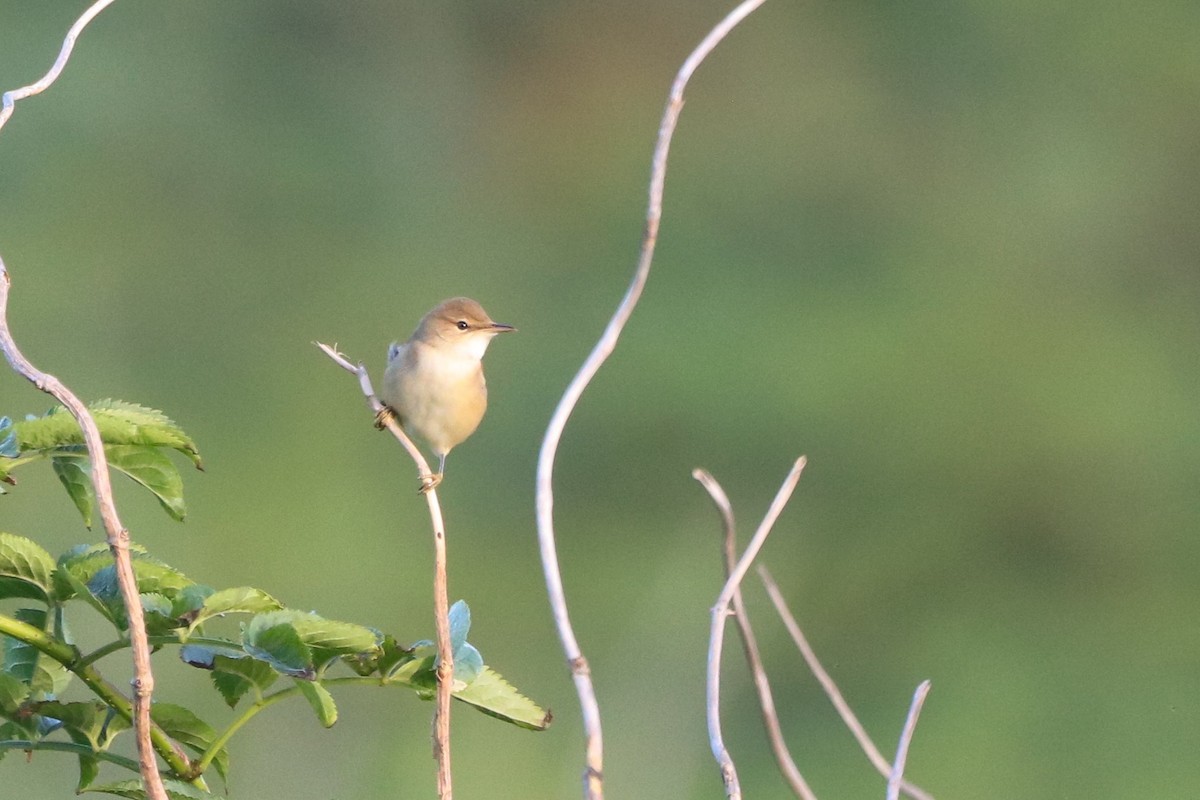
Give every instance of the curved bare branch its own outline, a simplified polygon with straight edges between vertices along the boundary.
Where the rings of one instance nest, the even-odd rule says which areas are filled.
[[[695,70],[723,38],[747,16],[762,4],[765,0],[744,0],[712,30],[686,59],[673,82],[662,118],[652,160],[647,216],[637,267],[628,289],[597,343],[562,396],[548,424],[539,455],[536,481],[537,491],[536,508],[539,545],[549,600],[565,657],[571,669],[581,709],[585,733],[584,796],[590,800],[600,800],[603,796],[603,745],[600,715],[588,664],[581,651],[570,621],[558,560],[553,523],[553,468],[558,445],[567,422],[586,387],[613,350],[640,297],[648,277],[660,225],[668,151],[683,104],[684,89]]]

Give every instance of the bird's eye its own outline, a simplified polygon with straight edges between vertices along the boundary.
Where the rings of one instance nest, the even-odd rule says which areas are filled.
[[[456,323],[456,327],[461,331],[465,331],[468,330],[469,326],[468,322],[464,320],[460,320]]]

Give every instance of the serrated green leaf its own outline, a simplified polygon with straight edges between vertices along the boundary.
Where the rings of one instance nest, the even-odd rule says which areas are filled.
[[[90,404],[89,409],[105,444],[143,446],[174,449],[183,454],[199,467],[200,461],[196,445],[176,424],[160,411],[116,400],[103,400]],[[15,423],[13,427],[21,450],[49,451],[84,443],[81,429],[73,417],[61,406],[56,406],[41,417],[35,417]]]
[[[124,473],[154,494],[168,514],[178,521],[182,521],[186,513],[186,505],[183,499],[182,479],[176,467],[164,454],[152,447],[140,445],[106,445],[105,450],[111,467]]]
[[[6,672],[0,672],[0,716],[10,718],[15,715],[22,704],[29,698],[30,690],[28,685],[16,677]]]
[[[130,779],[123,781],[88,787],[83,791],[89,793],[105,793],[133,800],[146,800],[147,796],[140,779]],[[220,796],[205,791],[193,785],[182,782],[178,780],[164,777],[163,783],[169,797],[179,800],[209,800]]]
[[[198,468],[202,466],[198,450],[193,440],[173,421],[160,411],[124,401],[105,399],[91,404],[90,409],[96,419],[104,442],[136,444],[174,449],[189,458]]]
[[[97,571],[113,563],[110,551],[105,544],[78,545],[68,550],[59,557],[54,577],[56,594],[62,602],[80,593],[87,594],[86,584]],[[140,552],[140,550],[131,545],[131,552]]]
[[[262,591],[252,587],[234,587],[215,592],[207,597],[188,627],[189,634],[209,619],[231,613],[260,613],[283,609],[282,605],[279,601]]]
[[[243,633],[243,646],[247,653],[269,664],[278,671],[288,675],[310,679],[315,676],[313,655],[290,620],[277,617],[281,612],[271,612],[253,618]]]
[[[99,760],[94,754],[81,752],[77,754],[79,766],[79,777],[76,788],[76,794],[81,793],[94,783],[99,774]],[[92,745],[82,733],[68,729],[66,733],[74,743],[83,747],[91,747]]]
[[[332,695],[318,682],[301,680],[297,679],[295,682],[301,692],[308,700],[322,726],[329,729],[336,723],[338,715]]]
[[[61,602],[78,597],[88,602],[122,631],[127,627],[127,619],[111,553],[105,545],[78,546],[61,556],[53,576],[53,585],[57,597]],[[165,600],[152,597],[145,600],[151,605],[146,609],[170,624],[159,625],[159,632],[163,632],[175,626],[174,617],[175,602],[181,593],[196,585],[187,576],[146,554],[144,548],[132,543],[129,549],[138,587],[142,595],[161,595]]]
[[[147,555],[142,550],[134,551],[131,547],[131,560],[139,593],[150,598],[142,603],[148,611],[160,616],[158,632],[162,633],[178,625],[173,617],[174,600],[181,592],[196,584],[184,574],[164,563]],[[105,551],[102,555],[98,553],[77,563],[78,569],[68,569],[70,575],[91,573],[84,588],[89,595],[104,606],[106,616],[123,631],[127,626],[127,617],[114,563],[110,554]]]
[[[66,490],[70,498],[82,516],[85,527],[91,530],[96,502],[94,486],[92,481],[90,461],[73,456],[69,457],[56,456],[51,458],[51,464],[54,472]]]
[[[0,533],[0,598],[21,597],[48,601],[54,592],[53,575],[55,564],[50,554],[32,540],[7,533]]]
[[[339,654],[371,652],[377,650],[379,642],[379,634],[368,627],[356,624],[326,619],[316,614],[292,609],[283,609],[266,613],[255,617],[252,623],[276,625],[286,623],[293,627],[306,645]]]
[[[464,689],[454,692],[456,698],[473,706],[484,713],[530,730],[545,730],[551,722],[551,714],[528,698],[518,692],[515,688],[489,667],[484,667],[476,678]]]
[[[52,450],[62,446],[83,444],[82,432],[74,418],[61,406],[56,406],[40,417],[32,416],[14,423],[14,428],[21,451],[37,450],[41,451]]]
[[[185,707],[167,703],[155,703],[151,709],[151,717],[169,736],[199,755],[203,755],[218,736],[217,731]],[[228,754],[223,747],[216,755],[212,761],[222,779],[226,779],[228,768]]]
[[[254,691],[257,698],[261,698],[262,694],[276,681],[279,675],[270,665],[254,658],[231,658],[219,655],[214,657],[212,669],[212,683],[231,708],[235,707],[239,700],[249,692]]]

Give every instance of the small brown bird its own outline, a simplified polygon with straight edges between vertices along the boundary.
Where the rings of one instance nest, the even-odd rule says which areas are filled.
[[[487,391],[481,360],[494,335],[516,330],[512,326],[492,321],[478,302],[463,296],[444,301],[425,315],[410,338],[404,343],[392,343],[388,351],[388,362],[379,396],[388,408],[381,412],[378,421],[381,428],[389,409],[395,414],[406,431],[425,441],[439,458],[438,474],[423,478],[422,491],[427,491],[441,483],[447,454],[476,430],[487,409]]]

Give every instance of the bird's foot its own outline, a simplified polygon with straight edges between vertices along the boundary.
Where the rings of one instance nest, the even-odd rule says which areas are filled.
[[[386,428],[389,421],[397,418],[396,412],[389,405],[383,405],[379,412],[375,416],[374,425],[377,429],[382,430]]]
[[[421,484],[418,490],[418,494],[425,494],[437,487],[443,481],[443,473],[440,472],[435,474],[425,474],[420,476]]]

